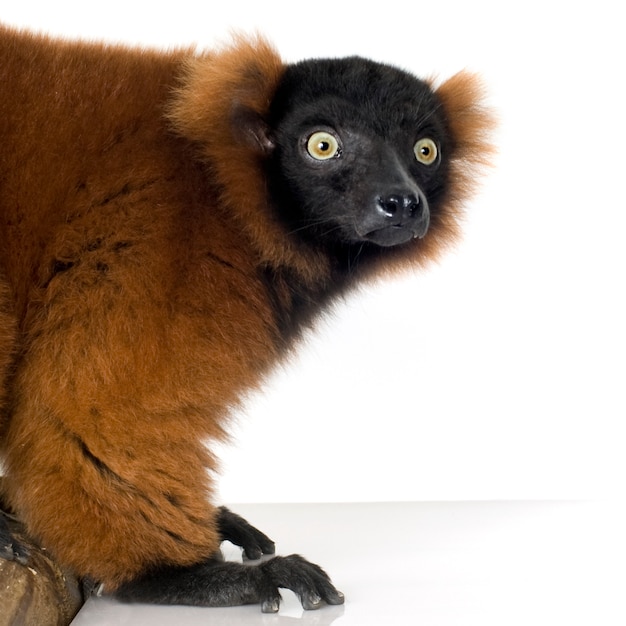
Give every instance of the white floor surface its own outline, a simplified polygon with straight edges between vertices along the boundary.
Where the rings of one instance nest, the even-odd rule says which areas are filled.
[[[230,507],[276,540],[278,554],[300,553],[323,566],[347,597],[344,607],[324,607],[317,611],[303,611],[293,593],[285,591],[279,614],[263,615],[259,606],[213,609],[124,605],[107,598],[90,598],[74,621],[72,626],[205,626],[331,626],[527,626],[626,626],[626,546],[623,539],[626,526],[623,508],[615,504],[580,502],[453,502],[449,503],[236,505]],[[239,550],[225,543],[224,552],[228,559],[241,559]]]

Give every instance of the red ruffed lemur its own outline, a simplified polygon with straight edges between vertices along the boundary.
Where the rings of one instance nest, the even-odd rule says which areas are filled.
[[[210,52],[137,50],[121,46],[67,42],[0,27],[0,425],[4,499],[41,545],[79,576],[101,583],[105,591],[123,600],[215,606],[260,603],[266,613],[279,610],[279,588],[293,589],[307,610],[344,601],[323,570],[299,556],[275,557],[251,565],[221,560],[219,546],[226,539],[241,547],[250,560],[275,552],[273,542],[233,512],[210,503],[216,463],[209,442],[226,438],[230,411],[291,349],[301,332],[329,302],[363,279],[431,260],[457,236],[459,212],[490,152],[485,133],[491,123],[475,76],[462,72],[436,87],[401,70],[358,57],[284,64],[265,40],[236,38],[232,45]],[[3,558],[29,559],[3,522],[0,529]]]

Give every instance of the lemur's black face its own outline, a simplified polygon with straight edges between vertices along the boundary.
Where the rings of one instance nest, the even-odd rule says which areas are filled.
[[[291,230],[305,238],[323,242],[361,245],[365,242],[387,247],[403,244],[425,236],[446,183],[448,142],[442,110],[435,95],[427,84],[400,70],[360,58],[335,60],[312,60],[289,66],[272,102],[269,124],[273,148],[269,164],[272,196],[282,219],[286,220]]]

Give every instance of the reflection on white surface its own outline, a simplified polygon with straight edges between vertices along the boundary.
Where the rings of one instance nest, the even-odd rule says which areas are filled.
[[[317,611],[303,611],[293,593],[285,591],[279,615],[262,615],[259,606],[213,609],[124,605],[105,598],[90,598],[72,626],[141,626],[186,625],[239,626],[246,624],[280,626],[398,626],[418,624],[425,626],[581,626],[585,625],[622,626],[626,621],[622,599],[626,583],[626,551],[622,536],[626,521],[620,507],[591,503],[555,502],[524,502],[464,503],[435,503],[299,505],[239,505],[232,508],[275,539],[280,554],[298,552],[323,566],[347,597],[343,607],[324,607]],[[239,550],[225,545],[227,558],[240,559]]]
[[[162,607],[143,605],[122,605],[110,599],[102,598],[92,598],[74,621],[72,626],[111,626],[115,625],[158,626],[175,624],[181,626],[239,626],[243,624],[255,624],[261,626],[331,626],[344,612],[343,607],[325,607],[321,610],[303,612],[294,594],[285,593],[280,613],[274,615],[262,613],[259,606],[252,606],[229,608]]]

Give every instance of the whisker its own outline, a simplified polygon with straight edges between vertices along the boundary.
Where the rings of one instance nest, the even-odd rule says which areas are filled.
[[[351,276],[357,267],[359,258],[361,255],[365,246],[365,242],[362,242],[357,251],[354,257],[349,257],[348,262],[348,271]]]
[[[430,118],[437,114],[442,107],[441,103],[437,103],[434,107],[429,105],[429,109],[425,113],[417,122],[417,126],[420,127],[424,125]],[[421,108],[421,101],[417,108]]]
[[[320,230],[320,235],[325,235],[333,232],[333,231],[341,229],[342,225],[337,223],[336,221],[328,218],[322,218],[314,220],[310,220],[298,227],[290,230],[288,234],[293,234],[304,231],[308,229],[312,229],[326,224],[333,227],[326,230]]]

